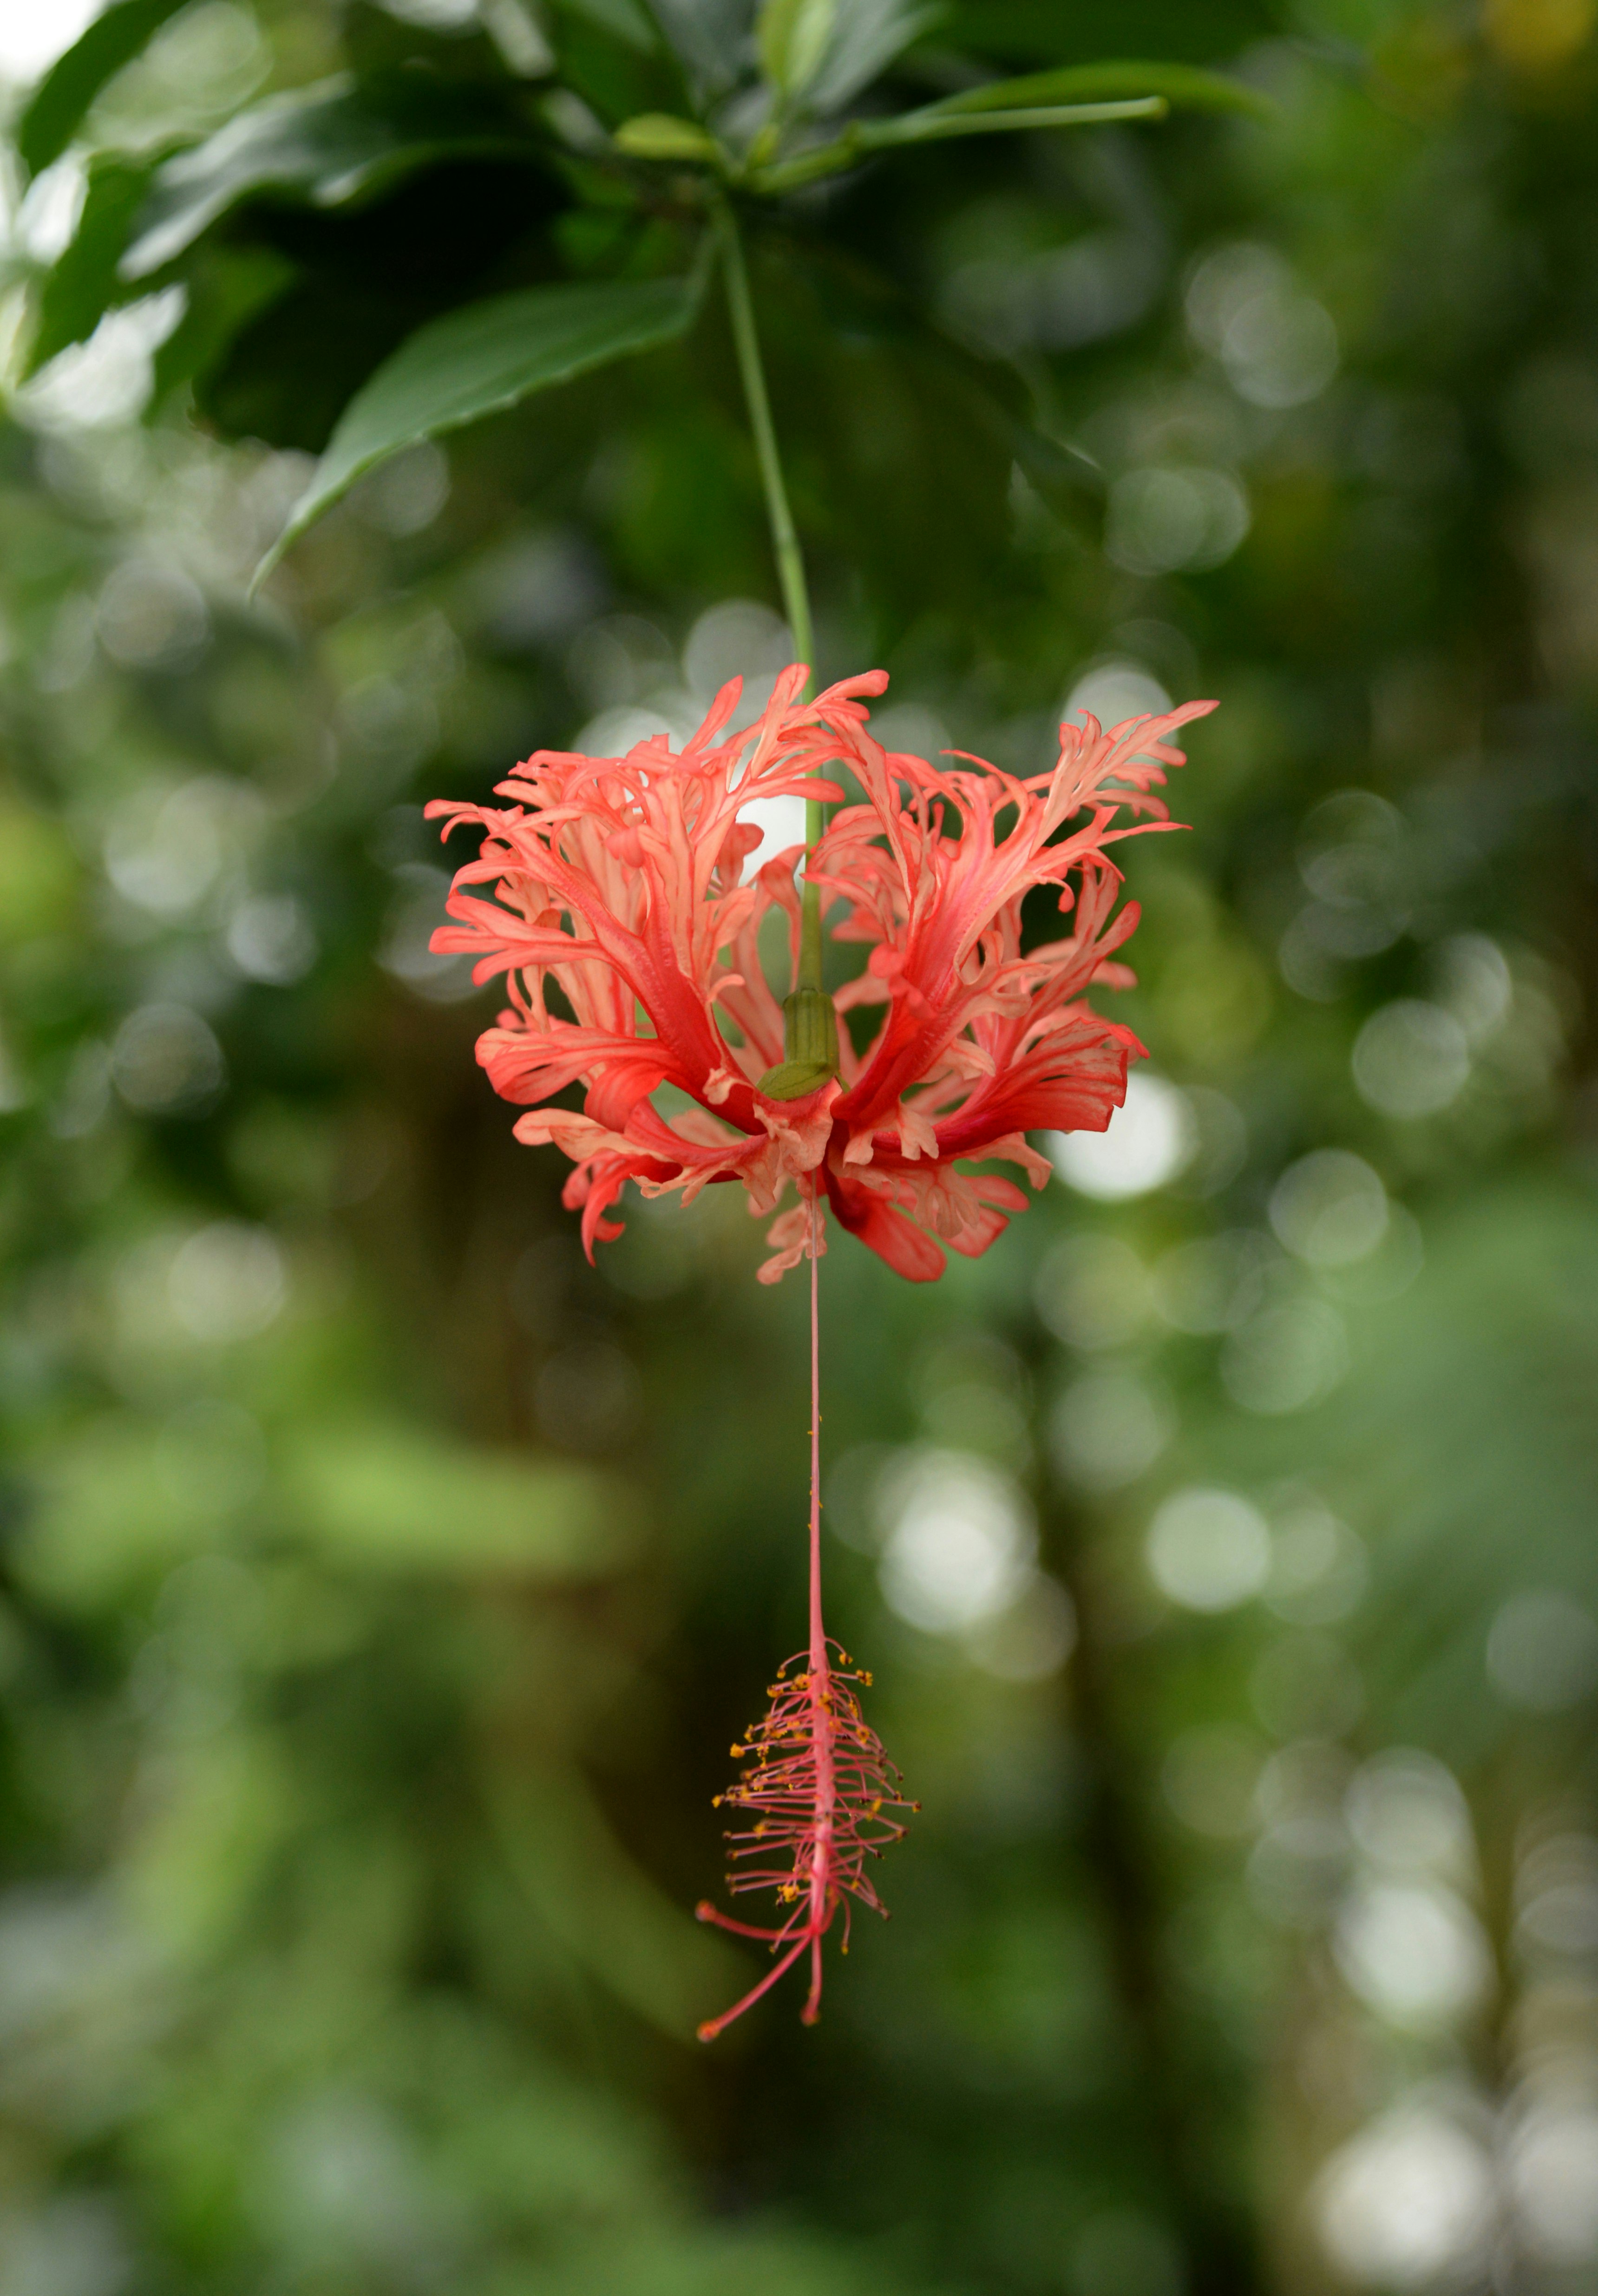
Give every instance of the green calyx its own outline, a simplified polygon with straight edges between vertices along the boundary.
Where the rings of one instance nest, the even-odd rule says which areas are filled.
[[[800,985],[784,1000],[786,1060],[762,1077],[756,1088],[767,1097],[787,1102],[810,1095],[839,1072],[837,1020],[831,996],[819,987]]]
[[[756,1088],[768,1098],[788,1102],[808,1095],[840,1072],[836,1013],[832,998],[822,985],[822,927],[820,887],[807,881],[802,888],[801,932],[796,984],[784,1002],[786,1059],[762,1077]],[[816,818],[810,822],[811,850],[821,828],[820,803],[811,805]]]

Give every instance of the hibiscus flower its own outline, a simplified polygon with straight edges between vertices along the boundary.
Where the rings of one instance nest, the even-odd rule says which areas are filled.
[[[1026,1201],[1014,1181],[980,1168],[1008,1161],[1042,1185],[1050,1168],[1025,1138],[1028,1129],[1102,1129],[1123,1098],[1137,1038],[1090,1007],[1087,989],[1131,981],[1114,955],[1136,923],[1107,849],[1122,837],[1170,825],[1157,790],[1183,755],[1167,738],[1209,701],[1103,730],[1065,725],[1053,768],[1016,777],[966,756],[943,767],[874,742],[865,702],[887,683],[877,671],[802,701],[806,670],[785,670],[755,724],[732,730],[742,687],[733,680],[680,752],[658,734],[616,759],[540,750],[498,787],[504,808],[435,802],[429,815],[482,829],[480,854],[457,873],[434,949],[473,955],[479,981],[504,975],[510,1002],[477,1048],[497,1092],[529,1109],[514,1128],[524,1143],[557,1144],[572,1162],[565,1201],[581,1210],[585,1249],[622,1232],[606,1216],[630,1178],[647,1194],[740,1182],[756,1213],[772,1212],[792,1183],[798,1201],[774,1221],[763,1280],[810,1258],[811,1401],[808,1646],[778,1671],[766,1715],[732,1751],[747,1765],[721,1801],[745,1821],[730,1833],[732,1893],[774,1892],[776,1919],[762,1928],[700,1905],[699,1918],[768,1946],[774,1965],[733,2007],[699,2028],[712,2039],[808,1956],[807,2023],[820,2009],[823,1939],[856,1906],[883,1913],[869,1869],[915,1806],[861,1710],[856,1686],[869,1681],[827,1636],[821,1611],[818,1258],[824,1247],[822,1209],[912,1281],[936,1278],[950,1248],[980,1254]],[[758,801],[780,797],[841,801],[829,828],[745,876],[762,832],[740,816]],[[791,987],[780,1004],[762,961],[762,926],[778,910],[786,922]],[[1026,946],[1023,903],[1045,886],[1067,925],[1060,939]],[[835,945],[866,947],[864,969],[831,996],[823,986],[824,922]],[[555,1103],[581,1084],[581,1110]]]
[[[1103,1129],[1124,1097],[1128,1063],[1144,1050],[1130,1029],[1094,1012],[1085,992],[1133,980],[1114,956],[1138,921],[1107,849],[1123,837],[1172,825],[1157,791],[1183,756],[1168,737],[1215,705],[1204,701],[1114,727],[1062,726],[1058,759],[1048,771],[1017,777],[959,752],[949,766],[885,750],[870,737],[866,703],[887,681],[874,671],[801,701],[806,669],[792,666],[754,726],[729,731],[742,690],[735,678],[680,752],[658,734],[616,759],[540,750],[498,786],[504,808],[434,801],[428,815],[484,831],[479,855],[457,872],[434,949],[472,955],[478,981],[504,974],[510,1002],[477,1048],[497,1093],[529,1109],[514,1128],[523,1143],[556,1144],[573,1162],[564,1201],[581,1210],[585,1250],[622,1233],[608,1213],[630,1179],[648,1195],[737,1180],[757,1214],[770,1213],[793,1182],[801,1201],[775,1221],[762,1280],[773,1281],[806,1252],[811,1188],[822,1191],[840,1225],[911,1281],[939,1276],[948,1247],[972,1257],[986,1250],[1027,1199],[1011,1178],[970,1167],[1008,1162],[1042,1186],[1050,1168],[1025,1138],[1028,1130]],[[803,847],[790,847],[744,880],[762,832],[739,816],[758,800],[845,798],[844,775],[854,784],[795,880]],[[824,909],[833,943],[867,947],[865,969],[828,1000],[816,979],[813,925]],[[786,914],[794,991],[780,1003],[761,961],[762,926],[774,909]],[[1025,897],[1047,885],[1067,925],[1061,939],[1024,946]],[[576,1084],[587,1088],[581,1111],[555,1103]],[[869,1023],[860,1047],[846,1021],[855,1013]]]

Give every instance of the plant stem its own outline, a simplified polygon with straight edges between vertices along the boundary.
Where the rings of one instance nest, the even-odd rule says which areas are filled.
[[[812,2022],[820,2008],[821,1936],[829,1918],[828,1898],[835,1792],[829,1727],[828,1652],[821,1609],[819,1309],[818,1271],[820,1224],[818,1182],[813,1179],[809,1208],[811,1412],[808,1623],[808,1691],[817,1751],[816,1830],[811,1893],[811,1988],[803,2017]],[[720,217],[729,308],[738,362],[759,461],[781,593],[795,648],[815,680],[814,636],[803,557],[786,487],[761,354],[742,244],[730,206],[723,203]],[[801,950],[796,990],[820,992],[823,989],[820,890],[807,877],[802,891]],[[825,808],[813,798],[806,803],[807,862],[825,828]],[[788,1056],[798,1051],[790,1015]]]
[[[820,1328],[818,1271],[820,1245],[820,1179],[812,1173],[809,1209],[811,1427],[810,1431],[809,1611],[808,1690],[816,1771],[810,1909],[811,1980],[803,2021],[812,2023],[819,2015],[822,1987],[821,1943],[835,1906],[833,1841],[837,1796],[832,1730],[833,1711],[828,1646],[823,1619],[821,1596]]]
[[[797,653],[814,673],[814,635],[802,552],[789,504],[762,359],[742,243],[730,206],[723,203],[719,217],[733,336],[762,477],[781,594]],[[820,832],[819,822],[811,836]]]
[[[767,197],[789,192],[851,167],[874,152],[912,146],[943,139],[995,133],[1069,127],[1127,120],[1164,118],[1170,107],[1165,97],[1152,96],[1098,103],[1038,107],[1025,110],[953,111],[946,102],[884,121],[854,121],[834,142],[804,152],[790,160],[750,170],[750,186]]]
[[[776,563],[776,575],[796,652],[811,674],[807,685],[815,685],[815,622],[811,621],[811,594],[803,576],[803,559],[784,474],[755,325],[754,297],[748,293],[748,272],[732,206],[723,200],[718,219],[737,361],[755,444]],[[799,897],[799,974],[794,988],[822,993],[822,891],[807,875]],[[827,805],[811,796],[803,810],[803,843],[808,861],[827,826]],[[787,1059],[794,1059],[797,1049],[791,1019]]]
[[[812,1175],[809,1204],[811,1426],[810,1434],[809,1603],[808,1613],[810,1666],[813,1686],[823,1681],[828,1671],[828,1653],[821,1606],[820,1330],[819,1309],[819,1263],[821,1226],[820,1176]],[[830,1763],[828,1759],[828,1786],[830,1791]]]
[[[809,666],[811,687],[815,681],[814,631],[802,551],[787,494],[768,392],[741,239],[730,204],[723,202],[718,217],[734,342],[762,478],[781,596],[798,658]],[[802,895],[801,958],[796,987],[819,990],[822,986],[820,890],[806,880]],[[806,854],[812,852],[826,826],[824,804],[813,798],[806,801]]]

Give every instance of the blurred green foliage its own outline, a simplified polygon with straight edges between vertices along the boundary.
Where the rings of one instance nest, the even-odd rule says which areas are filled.
[[[987,1258],[913,1290],[841,1239],[823,1265],[829,1548],[838,1630],[877,1671],[873,1717],[925,1808],[811,2035],[779,1997],[707,2054],[688,2038],[749,1964],[690,1919],[717,1871],[725,1752],[802,1628],[804,1301],[754,1284],[760,1234],[730,1197],[629,1209],[625,1238],[584,1264],[552,1155],[518,1149],[471,1055],[495,1000],[426,949],[448,878],[421,802],[482,794],[530,749],[691,725],[723,676],[787,658],[729,340],[711,296],[688,333],[373,469],[246,603],[246,588],[351,395],[414,326],[482,295],[684,273],[694,200],[610,192],[605,129],[689,100],[640,9],[199,0],[56,123],[12,170],[10,416],[0,436],[0,1244],[5,1255],[0,1785],[0,2273],[26,2296],[153,2291],[948,2292],[1108,2296],[1438,2286],[1575,2296],[1598,2274],[1598,1243],[1592,1019],[1598,986],[1594,45],[1585,0],[964,6],[917,27],[866,110],[1118,53],[1226,70],[1269,111],[937,144],[769,206],[750,222],[754,291],[829,673],[883,664],[891,739],[1041,767],[1059,709],[1218,693],[1176,794],[1193,833],[1127,847],[1141,986],[1120,1000],[1160,1077],[1108,1165],[1077,1156]],[[305,173],[212,211],[173,272],[116,273],[150,185],[236,114],[347,70],[390,92],[406,164],[390,167],[367,99],[340,193]],[[458,108],[462,149],[415,156],[421,86]]]

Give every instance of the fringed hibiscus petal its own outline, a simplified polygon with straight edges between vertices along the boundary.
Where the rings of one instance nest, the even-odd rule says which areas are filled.
[[[755,724],[729,734],[741,688],[732,680],[680,752],[656,734],[619,759],[539,751],[499,786],[507,808],[434,802],[428,816],[484,832],[481,851],[458,872],[435,947],[471,955],[478,979],[505,974],[509,1004],[478,1054],[500,1095],[541,1112],[515,1125],[518,1138],[556,1144],[579,1165],[586,1245],[620,1231],[602,1217],[627,1181],[689,1200],[712,1181],[737,1180],[760,1214],[820,1166],[839,1221],[910,1280],[932,1281],[944,1265],[941,1241],[968,1254],[986,1249],[1020,1201],[1009,1185],[957,1172],[956,1160],[1008,1159],[1040,1186],[1050,1168],[1024,1141],[1028,1130],[1102,1129],[1124,1096],[1127,1063],[1143,1052],[1133,1032],[1100,1017],[1083,1001],[1089,986],[1122,987],[1133,975],[1112,958],[1138,920],[1107,849],[1125,837],[1171,826],[1159,789],[1184,756],[1171,737],[1215,705],[1201,701],[1116,726],[1064,726],[1053,767],[1017,777],[959,751],[939,763],[884,749],[870,737],[866,703],[886,682],[875,671],[801,701],[805,671],[786,669]],[[795,846],[743,879],[760,840],[739,809],[778,795],[841,799],[840,765],[865,798],[841,805],[805,870],[821,892],[833,939],[865,947],[865,969],[835,997],[839,1012],[885,1007],[867,1050],[842,1044],[843,1075],[802,1103],[767,1101],[757,1082],[784,1054],[781,1003],[762,964],[762,922],[780,910],[796,968],[801,916]],[[1072,928],[1068,939],[1023,948],[1022,903],[1045,884]],[[574,1082],[587,1087],[581,1113],[547,1105]],[[761,1269],[770,1282],[795,1262],[784,1242]],[[688,1098],[663,1114],[654,1100],[666,1084]]]
[[[828,1171],[828,1202],[842,1226],[908,1281],[921,1283],[935,1281],[943,1273],[947,1261],[940,1245],[905,1215],[861,1187],[841,1180]]]
[[[766,1241],[773,1254],[757,1270],[757,1279],[765,1285],[774,1283],[808,1255],[811,1221],[808,1204],[803,1203],[780,1215],[768,1230]],[[818,1238],[817,1251],[823,1257],[828,1250],[824,1230]]]

